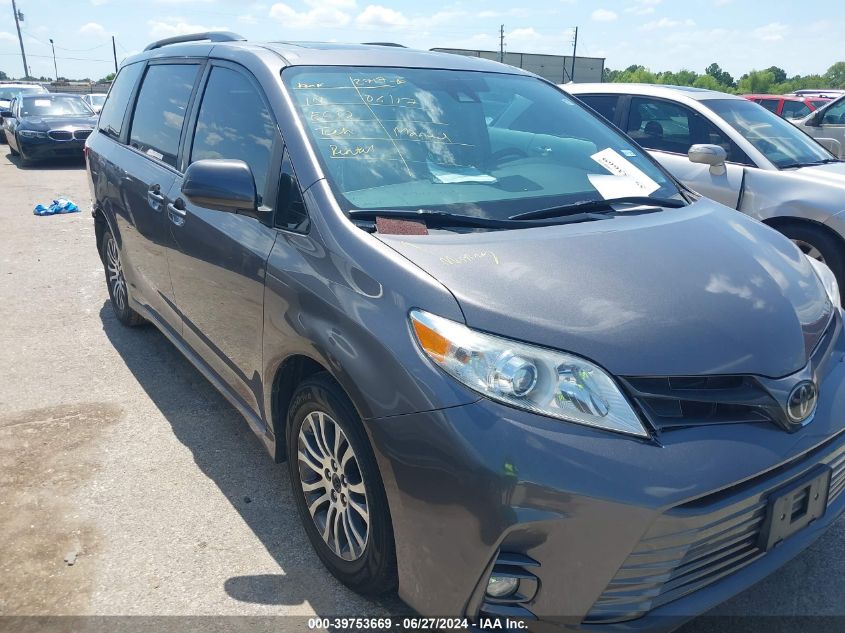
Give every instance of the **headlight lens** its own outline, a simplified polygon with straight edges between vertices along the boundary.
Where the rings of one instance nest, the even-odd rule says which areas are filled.
[[[28,138],[47,138],[47,132],[31,130],[19,130],[18,133],[21,137]]]
[[[602,369],[586,360],[566,353],[534,346],[476,331],[464,325],[420,310],[413,310],[409,316],[419,345],[430,359],[458,381],[492,399],[536,413],[576,423],[648,438],[648,433],[613,379]]]
[[[826,264],[805,255],[821,281],[834,307],[839,308],[841,304],[840,290],[835,276],[830,268]]]

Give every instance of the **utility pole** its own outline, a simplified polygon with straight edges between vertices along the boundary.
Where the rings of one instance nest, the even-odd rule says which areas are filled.
[[[577,25],[574,30],[572,60],[570,76],[570,80],[574,83],[575,75],[575,65],[577,48],[578,30]]]
[[[52,38],[49,39],[51,45],[53,57],[54,65],[55,79],[58,83],[59,76],[58,75],[56,59],[54,42]]]
[[[111,37],[112,41],[113,54],[114,62],[115,74],[117,74],[118,70],[118,64],[116,54],[116,50],[115,37],[113,36]]]
[[[21,52],[24,69],[24,77],[30,76],[29,68],[27,63],[25,51],[20,28],[19,22],[24,20],[23,13],[18,11],[16,5],[15,0],[12,0],[12,6]]]
[[[500,43],[499,62],[502,63],[504,62],[504,41],[505,37],[504,32],[504,27],[503,23],[500,27]]]

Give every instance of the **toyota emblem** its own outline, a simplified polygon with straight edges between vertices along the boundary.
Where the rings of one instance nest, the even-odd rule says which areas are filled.
[[[808,381],[803,381],[795,386],[788,397],[787,406],[787,413],[791,421],[795,423],[804,423],[814,412],[816,407],[818,395],[817,389],[815,383]]]

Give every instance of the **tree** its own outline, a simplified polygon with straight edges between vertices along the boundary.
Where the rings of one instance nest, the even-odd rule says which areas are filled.
[[[726,87],[733,87],[735,84],[733,77],[726,71],[722,70],[718,63],[713,62],[705,70],[705,74],[715,79],[720,84]]]
[[[725,86],[710,74],[701,75],[696,79],[692,85],[697,88],[699,88],[720,91],[724,91]]]
[[[739,92],[743,94],[762,94],[769,93],[773,84],[775,83],[773,74],[767,70],[759,71],[753,70],[741,77],[738,86]]]
[[[98,80],[97,83],[101,84],[105,83],[109,83],[113,81],[115,77],[115,73],[109,73],[104,77]],[[606,68],[605,71],[607,70]]]
[[[8,80],[9,78],[5,72],[1,71],[0,72],[0,80]]]
[[[830,84],[828,87],[835,88],[845,88],[845,62],[837,62],[830,67],[824,75],[824,79]]]
[[[782,83],[786,81],[787,77],[786,71],[776,66],[772,66],[766,69],[769,72],[773,75],[775,83]]]

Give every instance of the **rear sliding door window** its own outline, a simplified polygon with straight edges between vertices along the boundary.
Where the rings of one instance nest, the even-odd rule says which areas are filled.
[[[144,63],[135,63],[122,68],[115,79],[99,118],[99,129],[106,134],[114,138],[119,138],[121,133],[123,121],[130,96],[144,67]]]
[[[247,77],[239,72],[223,67],[214,67],[211,72],[204,94],[198,116],[191,155],[191,162],[204,159],[236,159],[244,161],[251,168],[259,195],[264,195],[274,139],[277,133],[275,122],[264,100]]]
[[[138,97],[130,131],[130,145],[149,156],[175,167],[181,131],[187,107],[199,67],[198,65],[176,64],[151,65],[146,72]]]

